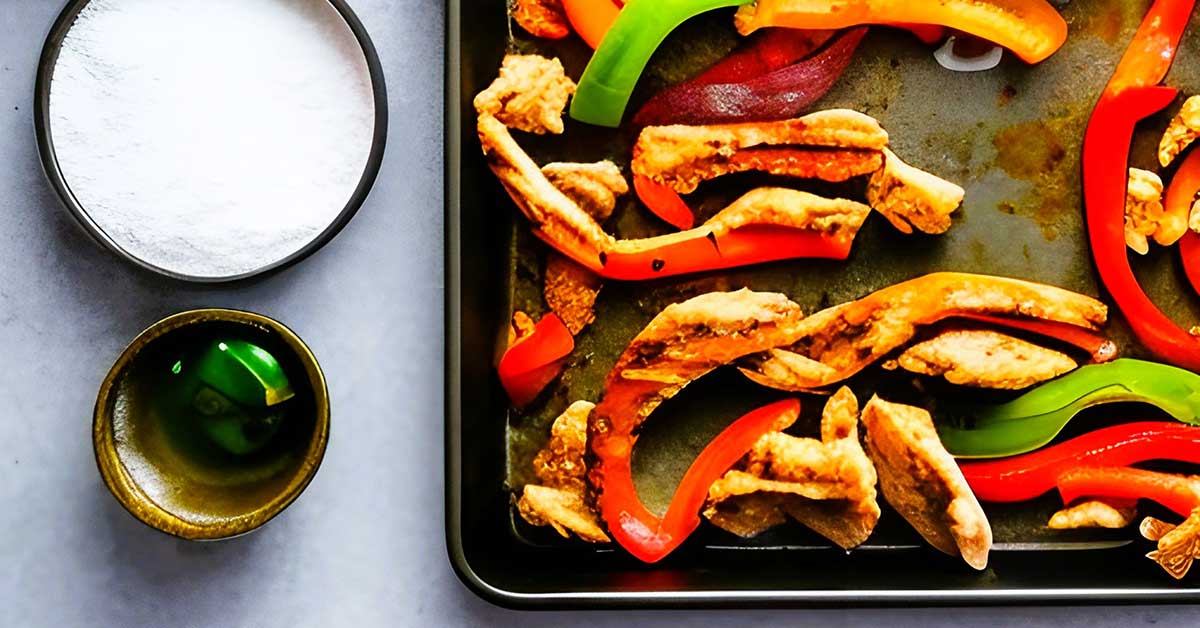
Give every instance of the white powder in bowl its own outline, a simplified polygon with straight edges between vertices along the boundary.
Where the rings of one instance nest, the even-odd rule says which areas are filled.
[[[193,278],[224,279],[253,273],[276,264],[316,239],[344,210],[366,169],[373,138],[375,109],[370,73],[363,50],[343,18],[327,0],[91,0],[80,13],[62,44],[51,82],[49,105],[50,131],[58,163],[70,191],[95,224],[122,250],[152,267]]]

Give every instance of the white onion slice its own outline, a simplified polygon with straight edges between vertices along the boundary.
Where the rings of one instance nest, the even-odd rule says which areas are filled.
[[[962,57],[956,54],[954,50],[956,38],[952,35],[934,54],[935,59],[943,67],[952,71],[967,72],[975,72],[989,70],[998,66],[1003,55],[1003,49],[999,46],[994,46],[984,54],[974,57]]]

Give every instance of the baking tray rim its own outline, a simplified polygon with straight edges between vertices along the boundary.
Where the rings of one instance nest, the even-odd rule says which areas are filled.
[[[487,581],[472,564],[464,544],[462,517],[462,379],[461,253],[460,233],[462,144],[461,35],[462,0],[445,1],[444,168],[445,349],[444,486],[445,545],[452,570],[467,589],[485,601],[501,607],[520,610],[558,610],[674,608],[863,607],[1012,606],[1016,605],[1200,603],[1200,589],[1156,587],[1130,588],[1029,588],[952,590],[943,589],[861,590],[812,589],[808,590],[740,590],[543,592],[532,593],[510,590]]]

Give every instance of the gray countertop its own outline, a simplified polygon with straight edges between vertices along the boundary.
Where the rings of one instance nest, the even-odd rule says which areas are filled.
[[[5,409],[0,424],[0,626],[166,626],[629,625],[764,625],[814,622],[832,626],[887,622],[894,626],[1052,622],[1060,626],[1195,625],[1193,608],[927,610],[877,611],[532,614],[503,611],[478,600],[457,581],[446,560],[442,531],[443,287],[442,234],[442,3],[418,0],[351,0],[379,47],[390,89],[391,125],[389,148],[378,183],[366,204],[342,235],[314,257],[276,276],[229,287],[196,287],[148,275],[98,247],[76,227],[50,190],[40,169],[32,127],[33,78],[43,38],[60,7],[55,0],[0,0],[0,325],[0,393]],[[93,462],[89,433],[92,407],[100,381],[122,347],[147,325],[172,312],[202,306],[238,306],[278,318],[301,334],[320,358],[331,385],[333,433],[323,467],[308,491],[283,515],[254,535],[215,545],[176,541],[140,525],[119,507],[102,485]]]

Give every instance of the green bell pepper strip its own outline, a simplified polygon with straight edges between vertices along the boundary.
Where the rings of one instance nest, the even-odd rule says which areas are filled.
[[[580,80],[570,111],[571,118],[585,123],[614,128],[619,126],[632,93],[652,55],[671,32],[689,18],[711,10],[748,4],[753,0],[633,0],[627,3],[597,49]]]
[[[1088,407],[1113,402],[1142,402],[1156,406],[1181,422],[1200,426],[1200,376],[1188,371],[1167,365],[1131,359],[1120,359],[1109,363],[1085,366],[1065,376],[1042,385],[1010,402],[965,415],[958,426],[954,421],[942,421],[937,428],[946,449],[958,458],[994,458],[1021,454],[1040,448],[1053,440],[1072,417]]]

